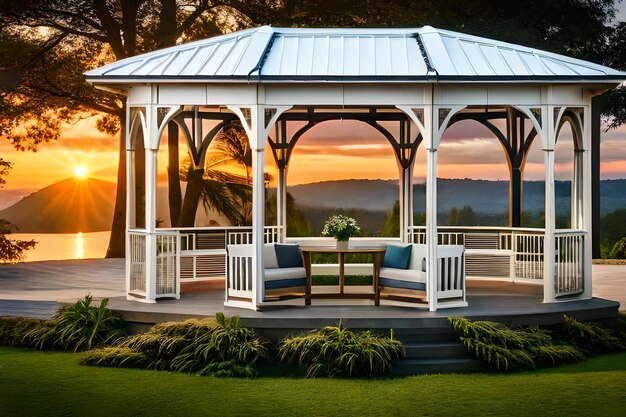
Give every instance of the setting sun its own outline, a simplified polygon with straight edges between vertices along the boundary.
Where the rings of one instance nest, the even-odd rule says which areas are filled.
[[[87,168],[84,166],[78,166],[74,168],[74,174],[76,178],[83,179],[87,177]]]

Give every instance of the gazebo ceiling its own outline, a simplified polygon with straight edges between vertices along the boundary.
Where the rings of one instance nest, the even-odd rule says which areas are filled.
[[[363,29],[341,28],[320,29],[298,28],[276,28],[264,26],[181,45],[121,60],[86,73],[87,80],[96,83],[122,84],[153,81],[164,82],[222,82],[229,81],[270,82],[294,81],[309,82],[391,82],[398,81],[421,82],[455,81],[468,82],[496,81],[507,82],[569,82],[590,83],[626,80],[626,73],[586,61],[512,44],[429,27],[400,29]]]

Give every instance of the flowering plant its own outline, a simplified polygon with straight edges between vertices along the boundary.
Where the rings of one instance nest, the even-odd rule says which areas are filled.
[[[355,219],[344,215],[332,215],[325,223],[322,232],[322,236],[327,237],[334,237],[339,241],[347,241],[351,236],[355,236],[359,234],[361,230]]]

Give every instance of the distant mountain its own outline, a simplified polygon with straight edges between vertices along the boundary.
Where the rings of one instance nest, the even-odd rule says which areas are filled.
[[[304,207],[335,208],[356,208],[375,211],[389,211],[398,196],[398,182],[394,180],[341,180],[289,186],[289,191],[296,200],[298,205]],[[496,181],[461,179],[438,179],[438,211],[443,214],[449,212],[451,208],[469,205],[477,212],[485,214],[499,214],[508,212],[508,181]],[[626,207],[626,180],[605,180],[601,182],[601,209],[603,215]],[[523,207],[524,211],[539,212],[544,211],[544,183],[539,181],[525,181],[523,187]],[[556,181],[555,187],[557,213],[568,213],[570,205],[570,181]],[[414,204],[416,212],[423,211],[425,206],[425,184],[415,184],[414,189]]]
[[[67,179],[48,186],[26,197],[0,212],[0,217],[7,220],[16,225],[21,233],[70,233],[103,231],[110,230],[114,207],[116,186],[114,183],[97,179]]]

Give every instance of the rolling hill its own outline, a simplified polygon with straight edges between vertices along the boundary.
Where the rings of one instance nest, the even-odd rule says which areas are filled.
[[[344,208],[357,208],[367,210],[387,212],[398,198],[398,182],[394,180],[343,180],[322,182],[292,186],[288,188],[300,207]],[[438,211],[443,214],[449,212],[451,208],[469,205],[477,212],[485,214],[499,214],[508,212],[508,181],[496,181],[461,179],[438,179]],[[601,208],[603,215],[626,207],[626,180],[603,180],[601,184]],[[531,212],[542,212],[544,208],[544,183],[540,181],[524,181],[523,210]],[[556,209],[561,214],[569,212],[570,202],[570,181],[555,181]],[[422,211],[425,206],[425,184],[415,184],[414,189],[414,204],[416,213]]]
[[[111,182],[91,178],[82,180],[71,178],[56,183],[42,189],[22,199],[16,203],[0,212],[0,217],[9,221],[18,227],[20,233],[70,233],[103,231],[110,230],[114,207],[116,185]]]

